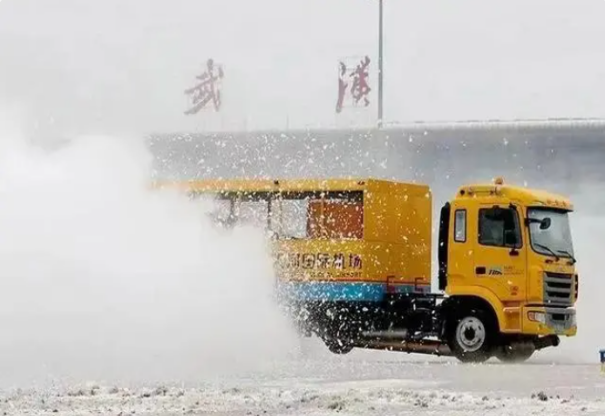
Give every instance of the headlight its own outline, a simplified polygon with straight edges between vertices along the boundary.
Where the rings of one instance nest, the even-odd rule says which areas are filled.
[[[546,316],[544,312],[541,312],[532,311],[528,312],[528,319],[531,321],[538,322],[542,324],[546,324]]]
[[[572,314],[570,318],[571,324],[571,326],[575,327],[576,325],[577,327],[577,318],[575,313],[573,314]]]

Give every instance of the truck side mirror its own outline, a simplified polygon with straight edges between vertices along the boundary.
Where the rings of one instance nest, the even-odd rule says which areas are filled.
[[[542,219],[530,218],[526,218],[524,223],[528,226],[533,223],[539,224],[539,229],[544,230],[548,229],[551,225],[551,219],[550,217],[546,217]]]

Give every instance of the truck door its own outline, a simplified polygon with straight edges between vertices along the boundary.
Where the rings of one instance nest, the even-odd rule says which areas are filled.
[[[526,252],[522,238],[521,219],[519,213],[516,208],[506,205],[481,205],[477,216],[478,224],[478,230],[474,253],[476,284],[493,292],[503,301],[521,301],[525,295],[526,265]]]

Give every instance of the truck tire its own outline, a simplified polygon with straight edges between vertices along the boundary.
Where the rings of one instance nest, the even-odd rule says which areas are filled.
[[[348,342],[347,340],[343,340],[336,338],[327,338],[323,340],[329,351],[335,354],[342,355],[347,354],[352,351],[354,347],[352,342]]]
[[[339,316],[337,311],[334,315],[338,318],[327,324],[322,325],[320,332],[320,336],[326,346],[328,347],[329,351],[335,354],[342,355],[347,354],[353,350],[355,342],[354,339],[352,325],[350,321],[345,317]]]
[[[479,363],[487,361],[493,355],[495,334],[497,330],[489,314],[480,309],[470,308],[457,315],[455,319],[451,320],[448,326],[447,340],[451,351],[458,360],[465,363]]]

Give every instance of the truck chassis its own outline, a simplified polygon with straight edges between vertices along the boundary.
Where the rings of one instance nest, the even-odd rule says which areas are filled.
[[[373,349],[445,356],[453,356],[463,362],[483,362],[494,356],[504,362],[519,362],[527,360],[537,350],[558,345],[560,341],[557,335],[537,336],[500,334],[497,320],[490,306],[479,298],[467,297],[445,297],[439,294],[413,294],[387,294],[382,302],[296,301],[287,302],[287,307],[301,334],[308,337],[314,334],[322,340],[332,353],[345,354],[356,348]]]

